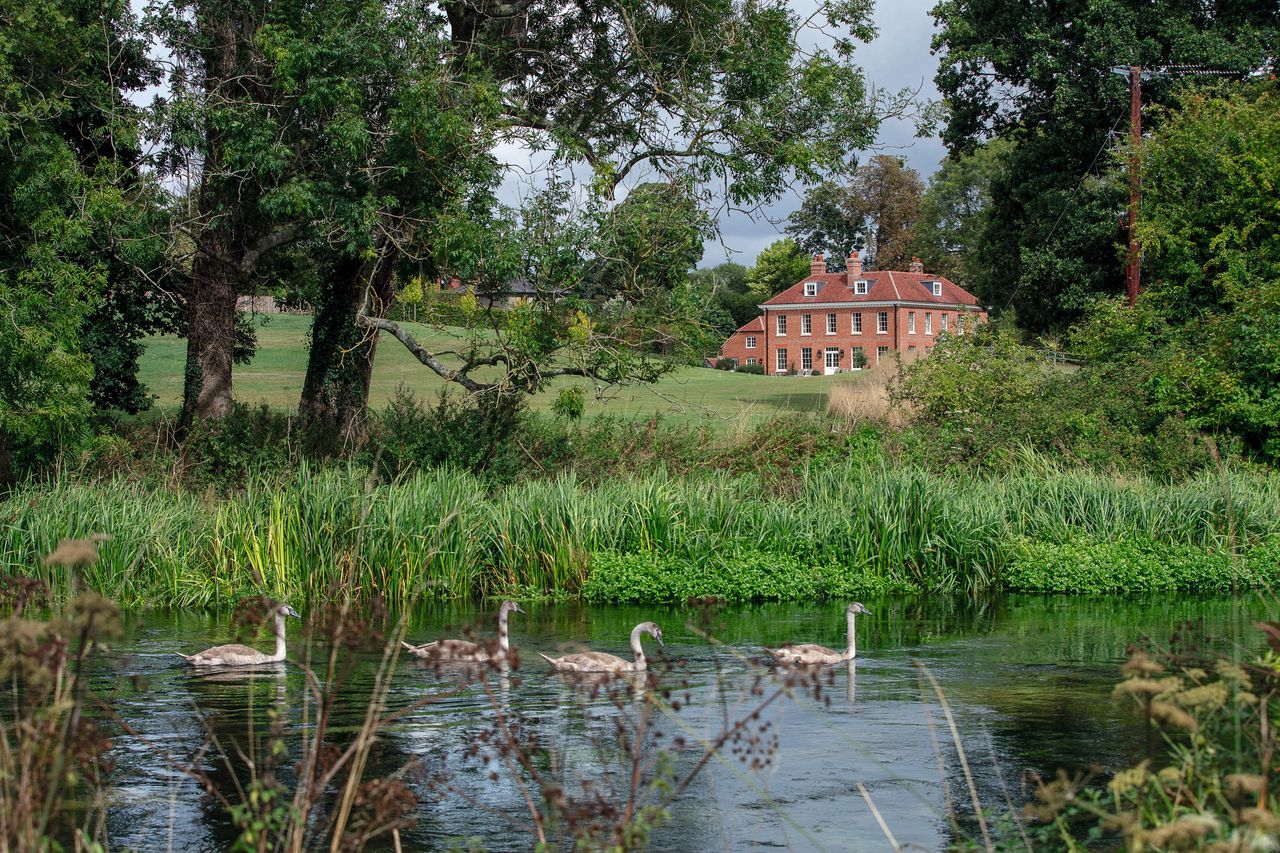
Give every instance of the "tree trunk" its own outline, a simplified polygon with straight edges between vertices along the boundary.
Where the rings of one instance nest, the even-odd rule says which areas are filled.
[[[248,248],[247,215],[244,181],[225,174],[224,150],[228,137],[215,125],[206,122],[198,208],[199,232],[186,299],[188,344],[182,409],[178,428],[183,431],[196,419],[216,419],[228,416],[232,408],[232,370],[235,335],[235,304],[239,287],[245,276],[240,266]],[[250,46],[260,26],[261,10],[248,5],[201,0],[196,5],[197,25],[203,45],[205,88],[210,103],[225,106],[253,98],[254,70]]]
[[[362,263],[356,259],[344,258],[335,264],[323,304],[316,306],[307,370],[299,406],[299,414],[304,429],[348,444],[358,438],[366,418],[377,336],[357,326],[356,317],[363,306],[368,285],[375,306],[386,306],[392,295],[392,265],[385,254],[376,264]]]

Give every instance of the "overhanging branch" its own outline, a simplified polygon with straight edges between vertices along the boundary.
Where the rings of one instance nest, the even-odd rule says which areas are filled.
[[[443,363],[435,355],[420,344],[411,334],[400,327],[396,322],[382,318],[374,317],[362,313],[357,315],[356,322],[362,329],[386,332],[394,337],[421,363],[446,380],[457,383],[471,392],[477,393],[495,390],[496,385],[476,382],[467,375],[472,365],[465,366],[462,370],[454,370]]]

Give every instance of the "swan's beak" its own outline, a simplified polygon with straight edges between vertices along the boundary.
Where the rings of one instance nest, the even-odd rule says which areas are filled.
[[[654,635],[660,647],[665,647],[662,634],[660,631]]]
[[[300,618],[300,614],[290,606],[286,604],[282,606],[281,611],[284,615],[296,618]]]
[[[512,602],[513,607],[512,608],[513,611],[522,614],[526,613],[520,605],[516,602]]]

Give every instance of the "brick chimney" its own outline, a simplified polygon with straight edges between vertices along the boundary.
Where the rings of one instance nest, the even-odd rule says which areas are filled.
[[[820,252],[813,255],[811,260],[809,276],[814,277],[826,274],[827,270],[824,255]]]
[[[923,263],[919,257],[913,257],[909,267],[909,272],[922,274],[924,271]]]
[[[859,278],[862,274],[862,263],[859,252],[853,249],[848,257],[846,266],[847,270],[847,283],[851,288],[855,280]]]

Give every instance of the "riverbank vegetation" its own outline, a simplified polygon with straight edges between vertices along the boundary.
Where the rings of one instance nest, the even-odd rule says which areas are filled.
[[[582,595],[606,601],[679,600],[689,596],[717,596],[735,600],[823,597],[865,591],[1027,590],[1140,592],[1155,589],[1221,590],[1267,584],[1276,577],[1280,538],[1280,477],[1254,472],[1206,473],[1178,485],[1109,478],[1026,458],[1021,471],[977,477],[948,476],[866,455],[862,460],[826,457],[783,475],[758,473],[708,476],[624,475],[592,483],[571,473],[495,487],[474,475],[436,468],[381,480],[372,469],[351,465],[300,468],[283,477],[253,476],[227,496],[115,476],[95,481],[65,480],[16,489],[0,507],[0,562],[65,590],[69,578],[38,560],[63,538],[107,533],[99,558],[81,577],[92,588],[132,606],[220,607],[254,591],[292,599],[313,599],[341,579],[358,591],[404,605],[417,597],[483,594]]]

